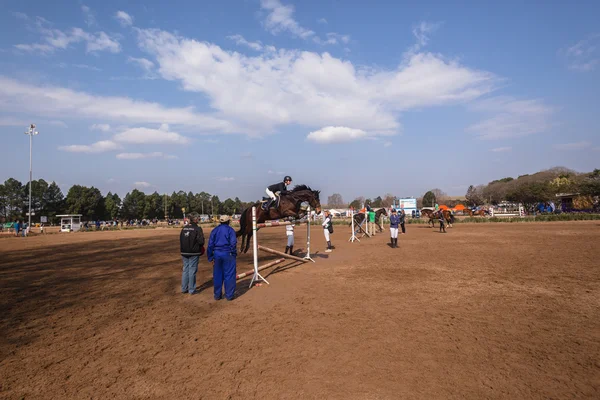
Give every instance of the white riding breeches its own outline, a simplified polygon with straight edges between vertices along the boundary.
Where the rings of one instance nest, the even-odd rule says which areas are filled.
[[[328,243],[330,240],[330,234],[329,230],[325,228],[324,231],[325,238]]]
[[[272,200],[276,200],[276,195],[271,191],[267,188],[266,191],[267,194]]]
[[[398,236],[398,228],[394,228],[390,227],[391,238],[392,238],[396,239]]]

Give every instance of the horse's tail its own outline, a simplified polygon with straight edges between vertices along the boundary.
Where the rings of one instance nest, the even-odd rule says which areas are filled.
[[[236,233],[236,237],[238,237],[245,233],[246,225],[247,225],[247,221],[246,216],[247,218],[247,213],[250,208],[246,208],[242,213],[240,217],[240,228]]]

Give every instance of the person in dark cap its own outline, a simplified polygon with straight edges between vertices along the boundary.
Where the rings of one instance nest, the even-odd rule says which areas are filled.
[[[181,288],[181,292],[193,295],[196,289],[196,274],[198,269],[199,257],[205,253],[204,247],[205,239],[202,229],[198,224],[200,218],[199,214],[193,212],[188,215],[190,223],[181,230],[180,237],[180,247],[183,263],[183,267]]]

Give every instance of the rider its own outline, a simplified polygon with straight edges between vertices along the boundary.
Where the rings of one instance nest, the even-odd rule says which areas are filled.
[[[263,210],[267,211],[276,200],[276,194],[280,195],[284,195],[288,193],[287,186],[292,183],[292,178],[289,176],[285,176],[282,182],[271,185],[266,188],[266,192],[270,199],[271,200],[263,204]]]

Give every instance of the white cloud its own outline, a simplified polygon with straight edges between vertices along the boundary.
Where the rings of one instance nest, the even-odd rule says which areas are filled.
[[[165,123],[199,127],[208,133],[216,131],[225,132],[242,131],[237,129],[229,122],[209,115],[196,113],[191,107],[183,108],[168,108],[156,103],[145,102],[124,97],[97,96],[64,88],[49,86],[38,86],[24,83],[0,76],[0,104],[4,112],[24,112],[52,117],[73,118],[90,118],[133,123]],[[35,97],[35,101],[30,100]]]
[[[104,152],[117,150],[122,149],[120,145],[112,141],[108,140],[99,141],[90,145],[76,145],[62,146],[58,149],[67,152],[84,153],[100,153]]]
[[[150,153],[120,153],[116,155],[117,159],[129,160],[133,160],[153,158],[174,159],[178,158],[177,156],[165,154],[161,152],[154,152]]]
[[[113,183],[118,182],[117,180],[113,178],[109,178],[107,181],[107,183]]]
[[[321,24],[326,24],[329,22],[324,18],[320,18],[317,22]]]
[[[80,69],[85,69],[100,72],[98,71],[102,71],[102,69],[94,66],[92,66],[85,64],[69,64],[62,62],[57,64],[58,67],[63,68],[72,67]]]
[[[102,31],[94,33],[87,32],[80,28],[73,28],[68,31],[62,31],[58,29],[51,28],[50,22],[40,17],[36,17],[33,29],[42,35],[42,43],[26,44],[17,44],[14,47],[21,51],[51,53],[58,49],[65,50],[72,44],[84,42],[86,45],[86,52],[91,53],[101,51],[108,51],[112,53],[120,53],[121,47],[117,39],[110,36]]]
[[[348,44],[350,40],[350,35],[344,35],[333,32],[326,34],[326,39],[322,39],[317,36],[313,37],[313,41],[318,44],[323,45]]]
[[[92,26],[96,25],[95,15],[94,14],[88,6],[82,4],[81,9],[84,15],[84,19],[85,21],[88,26]]]
[[[489,118],[468,127],[466,130],[475,134],[480,138],[490,140],[512,138],[525,136],[542,132],[546,130],[551,126],[550,118],[554,110],[539,100],[519,100],[511,97],[501,96],[487,99],[476,102],[470,105],[471,110],[494,115]]]
[[[175,132],[170,132],[168,125],[164,124],[158,129],[154,129],[141,127],[128,129],[115,135],[113,139],[118,142],[140,144],[186,144],[190,143],[190,139]]]
[[[134,182],[134,187],[139,188],[148,188],[153,186],[149,183],[144,181],[137,181],[139,182]]]
[[[510,152],[512,149],[512,147],[497,147],[499,148],[494,148],[489,151],[496,152]]]
[[[392,146],[392,142],[388,141],[384,143],[384,147],[390,147]]]
[[[442,25],[439,23],[434,23],[423,21],[413,28],[412,32],[416,39],[416,43],[411,48],[408,53],[415,53],[419,51],[428,44],[430,39],[429,36],[437,30]]]
[[[257,51],[262,51],[263,47],[262,43],[260,41],[254,42],[250,42],[245,39],[242,35],[237,34],[235,35],[227,36],[227,38],[233,41],[238,45],[243,45]]]
[[[582,72],[588,72],[594,70],[600,63],[600,55],[598,49],[600,45],[600,33],[596,33],[591,35],[572,46],[559,52],[563,55],[567,62],[569,69]]]
[[[118,11],[115,15],[115,17],[119,22],[121,25],[125,27],[134,25],[133,24],[133,17],[127,13],[123,11]]]
[[[68,128],[68,126],[64,121],[56,120],[51,120],[46,123],[49,125],[65,128]]]
[[[293,36],[302,38],[304,39],[313,36],[315,33],[311,30],[301,27],[293,17],[294,11],[294,6],[290,5],[285,6],[278,0],[261,0],[261,8],[268,11],[264,24],[266,29],[273,34],[277,34],[286,31],[290,32]]]
[[[92,130],[98,130],[104,132],[108,132],[111,130],[111,126],[108,124],[94,124],[90,126],[91,131]]]
[[[154,63],[151,61],[145,58],[139,58],[131,57],[132,56],[128,57],[128,62],[136,64],[146,72],[148,73],[152,71],[154,67]]]
[[[215,178],[217,181],[226,182],[230,182],[235,180],[235,178],[231,177],[219,177]]]
[[[580,141],[578,142],[559,144],[555,144],[553,147],[558,150],[580,150],[588,148],[592,145],[589,141]]]
[[[310,132],[307,137],[307,139],[318,143],[337,143],[353,141],[367,138],[368,134],[364,131],[359,129],[354,129],[346,127],[341,127],[329,126],[316,131]]]
[[[250,134],[261,135],[274,131],[279,125],[296,124],[316,128],[324,126],[349,126],[376,134],[397,132],[401,127],[396,117],[400,111],[437,105],[455,104],[475,99],[493,90],[497,81],[493,74],[468,68],[458,63],[430,53],[413,54],[395,69],[356,68],[351,62],[336,58],[326,52],[321,54],[305,51],[282,50],[251,57],[225,50],[214,44],[183,38],[161,30],[138,30],[140,47],[155,57],[162,78],[181,82],[184,90],[206,94],[212,107],[229,120],[246,127]]]

